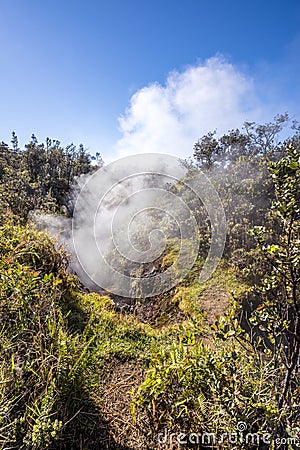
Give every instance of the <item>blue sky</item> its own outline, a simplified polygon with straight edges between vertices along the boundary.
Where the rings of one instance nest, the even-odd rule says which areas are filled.
[[[289,111],[291,116],[300,120],[300,2],[296,0],[279,1],[273,0],[243,2],[236,0],[203,1],[199,0],[113,0],[109,1],[43,0],[0,0],[0,140],[10,141],[10,132],[15,129],[22,145],[28,141],[33,131],[42,142],[47,136],[61,140],[63,144],[82,142],[93,153],[100,151],[106,161],[124,154],[153,150],[187,156],[192,153],[194,140],[210,129],[216,129],[221,133],[230,128],[242,126],[243,120],[268,121],[277,113]]]

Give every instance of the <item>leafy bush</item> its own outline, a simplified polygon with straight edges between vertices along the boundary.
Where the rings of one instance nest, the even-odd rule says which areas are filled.
[[[54,245],[46,235],[18,226],[6,225],[0,229],[0,243],[2,258],[0,265],[0,328],[1,332],[0,349],[1,360],[0,371],[0,440],[2,448],[6,447],[42,449],[47,448],[57,440],[66,440],[75,419],[89,396],[83,388],[90,357],[90,349],[93,337],[71,333],[68,329],[68,323],[65,310],[75,282],[64,270],[65,262],[65,254],[54,249]],[[76,427],[80,429],[77,420]]]
[[[198,332],[186,329],[178,342],[174,342],[171,348],[157,350],[154,354],[146,379],[138,389],[132,408],[138,424],[154,443],[159,432],[167,429],[169,433],[184,433],[188,434],[209,432],[219,436],[223,433],[236,433],[238,422],[244,422],[248,424],[249,432],[269,432],[278,412],[274,392],[275,370],[255,352],[249,347],[245,347],[237,343],[233,336],[235,332],[227,334],[225,341],[215,337],[214,343],[203,344],[203,335],[204,329],[198,328]],[[147,412],[147,419],[140,420],[140,412]]]

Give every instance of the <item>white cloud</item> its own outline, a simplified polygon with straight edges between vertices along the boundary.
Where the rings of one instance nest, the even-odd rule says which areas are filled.
[[[155,83],[141,89],[132,96],[129,106],[124,115],[119,119],[122,136],[116,144],[116,151],[119,157],[137,153],[152,152],[170,153],[179,156],[191,156],[194,142],[205,133],[217,129],[218,134],[224,133],[230,129],[240,127],[245,120],[261,121],[263,108],[257,96],[253,80],[221,57],[213,57],[201,64],[189,67],[181,73],[175,71],[169,74],[165,86]]]

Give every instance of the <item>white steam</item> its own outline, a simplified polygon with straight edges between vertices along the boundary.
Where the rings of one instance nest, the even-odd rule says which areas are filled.
[[[178,158],[168,155],[150,153],[135,155],[120,159],[100,169],[91,176],[79,179],[80,190],[75,203],[72,220],[58,216],[37,216],[36,220],[42,228],[47,228],[50,233],[58,235],[59,240],[66,245],[71,255],[71,267],[78,275],[85,286],[92,290],[106,290],[119,297],[132,298],[156,296],[166,292],[180,283],[193,267],[199,252],[199,226],[195,214],[198,209],[196,205],[204,204],[211,224],[211,245],[205,262],[199,275],[199,281],[205,281],[214,271],[221,257],[224,248],[226,227],[224,210],[217,194],[207,177],[199,171],[191,180],[186,178],[187,170]],[[177,255],[172,264],[162,271],[158,268],[167,246],[172,242],[177,246]],[[181,197],[180,192],[169,188],[179,181],[191,194]]]

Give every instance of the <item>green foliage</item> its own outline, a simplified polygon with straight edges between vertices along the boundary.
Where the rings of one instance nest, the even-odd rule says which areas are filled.
[[[209,133],[201,138],[194,146],[193,160],[184,162],[190,170],[189,177],[193,178],[199,170],[203,171],[214,185],[221,199],[226,214],[227,228],[227,239],[225,249],[225,255],[242,268],[248,265],[247,253],[254,249],[256,245],[253,238],[248,231],[255,226],[272,226],[271,222],[266,223],[268,212],[274,198],[274,184],[268,169],[268,161],[276,162],[286,154],[286,143],[276,143],[276,139],[283,127],[287,125],[289,119],[287,114],[276,116],[273,122],[262,125],[246,122],[242,130],[232,130],[217,139],[214,133]],[[189,204],[196,215],[201,233],[201,246],[200,251],[202,258],[208,251],[207,246],[210,240],[210,226],[205,208],[192,200],[188,190],[178,186],[176,195],[188,196]]]
[[[88,294],[78,298],[78,307],[83,309],[88,315],[88,319],[85,325],[86,332],[96,336],[94,342],[97,348],[97,358],[106,359],[113,357],[121,357],[122,359],[148,361],[149,359],[149,351],[152,341],[156,336],[155,332],[149,325],[140,323],[133,315],[125,315],[117,311],[112,302],[108,297],[101,297],[96,294]]]
[[[203,329],[198,326],[195,330],[186,328],[178,341],[173,343],[171,348],[159,349],[154,353],[146,379],[139,388],[132,406],[133,413],[140,427],[150,430],[153,438],[162,429],[167,428],[169,433],[178,432],[190,433],[208,431],[219,435],[225,432],[235,432],[237,423],[242,421],[247,423],[251,426],[250,430],[258,431],[269,429],[278,412],[274,394],[273,383],[276,378],[276,372],[254,352],[248,347],[243,347],[230,335],[223,341],[215,337],[215,342],[205,346],[202,340]],[[140,415],[141,410],[147,412],[147,419]]]
[[[298,373],[300,361],[300,256],[300,197],[299,193],[300,177],[300,150],[289,145],[285,156],[278,161],[270,164],[270,169],[275,185],[275,197],[270,214],[274,222],[274,229],[267,229],[263,227],[257,227],[254,231],[259,246],[267,262],[268,267],[260,286],[255,288],[261,299],[260,303],[252,314],[251,321],[256,326],[266,335],[272,345],[269,353],[273,356],[275,367],[282,367],[281,383],[282,387],[277,394],[278,407],[282,416],[284,411],[289,411],[292,420],[299,420],[299,384]],[[286,420],[281,419],[280,425],[287,430],[287,424]]]
[[[67,267],[67,258],[66,253],[61,247],[57,252],[49,236],[43,232],[37,232],[28,226],[14,225],[12,221],[8,221],[4,225],[0,226],[0,253],[5,263],[10,264],[17,262],[23,266],[28,266],[37,271],[43,274],[50,274],[55,275]]]
[[[0,228],[0,247],[1,251],[0,274],[0,447],[32,448],[38,450],[76,447],[79,436],[93,448],[99,448],[104,439],[101,418],[98,408],[102,401],[103,389],[103,372],[106,363],[116,359],[122,361],[133,361],[143,367],[147,366],[151,357],[151,347],[169,344],[178,333],[176,329],[166,329],[159,332],[140,322],[133,316],[118,312],[109,298],[93,294],[80,294],[78,280],[66,272],[66,255],[62,249],[55,249],[53,243],[47,235],[10,222]],[[99,428],[99,435],[90,435],[96,424]]]
[[[114,378],[114,364],[123,368],[127,364],[145,374],[134,394],[132,412],[137,424],[133,431],[141,437],[145,448],[157,448],[157,433],[168,428],[168,433],[209,431],[216,434],[236,432],[238,422],[248,423],[248,432],[268,432],[277,437],[296,437],[299,430],[299,390],[300,318],[299,314],[300,248],[300,174],[299,131],[288,142],[276,144],[276,136],[288,119],[286,114],[263,126],[246,122],[242,131],[234,130],[217,139],[213,132],[198,140],[188,176],[193,177],[199,169],[206,171],[219,193],[226,211],[228,232],[224,259],[211,278],[201,285],[197,280],[209,247],[210,225],[204,206],[192,198],[182,182],[170,187],[191,206],[199,225],[200,248],[194,267],[169,293],[149,299],[140,299],[132,313],[119,310],[109,297],[83,293],[76,277],[69,274],[66,253],[44,233],[37,232],[24,225],[29,211],[37,208],[58,213],[66,202],[70,188],[76,176],[92,171],[90,157],[82,146],[62,148],[59,142],[48,139],[40,145],[34,135],[21,152],[16,134],[12,136],[12,149],[2,142],[0,147],[0,448],[36,449],[115,448],[109,433],[109,426],[102,418],[102,407],[111,401],[110,392],[132,376],[119,372],[115,383],[107,387],[109,377]],[[137,268],[139,275],[146,276],[168,269],[178,257],[179,239],[168,242],[161,259]],[[129,401],[120,412],[122,428],[128,421]],[[126,431],[119,429],[120,442],[126,443]],[[287,450],[286,444],[276,446],[274,442],[268,448]],[[251,300],[251,308],[246,311],[243,299]],[[250,448],[241,443],[237,443],[235,449]],[[223,302],[223,310],[218,312],[219,301]],[[191,251],[187,244],[185,257]]]
[[[235,162],[241,157],[245,157],[251,159],[255,158],[274,159],[281,154],[281,148],[275,144],[276,138],[288,121],[289,117],[287,113],[275,116],[274,121],[266,124],[257,124],[253,122],[245,122],[242,131],[237,129],[230,131],[219,139],[214,138],[216,132],[210,132],[199,139],[194,146],[194,163],[197,168],[206,169],[210,169],[219,165],[223,167]]]
[[[85,378],[91,355],[90,350],[94,336],[73,334],[69,331],[66,311],[67,307],[66,303],[74,287],[74,280],[65,271],[65,253],[55,250],[53,244],[47,236],[19,226],[6,225],[0,229],[1,260],[0,265],[0,387],[0,436],[1,448],[10,447],[20,448],[45,449],[63,436],[74,425],[73,418],[77,416],[83,405],[88,402],[88,396],[84,390]],[[75,424],[80,430],[80,422]]]
[[[155,444],[155,435],[166,428],[169,433],[190,433],[207,429],[209,424],[211,432],[235,432],[237,421],[245,421],[250,427],[249,432],[270,432],[274,438],[285,439],[289,436],[295,436],[299,417],[299,381],[297,375],[299,369],[300,335],[299,301],[300,221],[300,166],[299,148],[287,143],[274,147],[274,138],[287,118],[279,117],[275,123],[259,126],[249,123],[245,125],[246,134],[237,133],[224,136],[218,141],[210,134],[199,142],[195,154],[199,164],[191,168],[190,177],[197,173],[198,167],[207,171],[222,198],[228,221],[228,240],[225,254],[227,261],[236,265],[256,286],[251,295],[255,292],[254,305],[247,334],[239,325],[241,307],[229,312],[210,327],[211,332],[207,332],[207,326],[197,325],[202,315],[196,306],[213,291],[213,278],[209,280],[210,286],[198,286],[194,283],[193,269],[172,298],[195,321],[198,332],[183,324],[182,339],[163,349],[155,348],[147,377],[138,390],[133,405],[133,413],[143,432],[149,433]],[[204,207],[194,204],[194,211],[198,216],[198,224],[207,223]],[[244,286],[236,289],[235,298],[241,298],[248,290],[247,283],[243,282]],[[288,443],[277,444],[275,440],[270,448],[288,449]],[[177,195],[189,195],[182,186],[175,186]],[[202,235],[205,241],[209,233],[204,231]],[[200,258],[194,269],[199,270]],[[221,275],[227,272],[221,267]],[[249,232],[253,226],[256,233]],[[258,248],[254,236],[258,241]]]
[[[235,269],[229,266],[223,261],[209,279],[203,283],[199,283],[199,275],[201,268],[201,263],[199,260],[189,274],[177,288],[171,301],[178,303],[179,307],[187,319],[197,319],[207,316],[207,308],[212,309],[211,314],[214,318],[224,312],[229,305],[230,301],[233,297],[237,299],[243,298],[249,287],[245,281],[238,277]]]
[[[0,143],[0,213],[10,212],[20,218],[26,219],[29,211],[35,209],[39,209],[49,212],[60,212],[62,207],[66,202],[75,177],[92,171],[91,157],[81,144],[78,149],[72,144],[63,148],[58,141],[47,138],[46,143],[39,143],[33,134],[29,144],[25,145],[25,150],[19,149],[16,135],[13,133],[12,143],[13,149],[9,148],[4,142]]]

